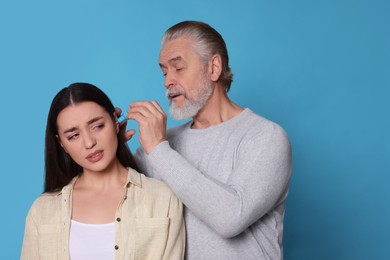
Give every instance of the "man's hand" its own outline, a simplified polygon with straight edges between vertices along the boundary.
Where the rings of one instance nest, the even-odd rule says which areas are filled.
[[[139,126],[139,138],[141,145],[146,153],[148,154],[160,143],[166,140],[166,122],[167,118],[166,115],[160,106],[156,101],[141,101],[132,103],[127,111],[126,117],[134,120],[138,122]]]
[[[124,131],[124,135],[126,140],[129,141],[133,136],[136,132],[134,129],[131,129],[127,131],[126,132],[127,120],[125,120],[119,124],[120,131]],[[118,119],[121,116],[122,112],[122,110],[120,108],[116,107],[115,109],[115,113]]]

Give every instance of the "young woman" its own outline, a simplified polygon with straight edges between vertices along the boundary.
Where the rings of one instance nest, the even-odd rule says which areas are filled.
[[[44,193],[35,200],[27,216],[21,259],[83,259],[184,259],[185,231],[182,212],[182,204],[165,184],[157,180],[148,178],[138,172],[122,133],[119,129],[114,107],[110,100],[99,88],[87,83],[75,83],[63,89],[54,97],[50,109],[47,122],[45,148],[45,178]]]

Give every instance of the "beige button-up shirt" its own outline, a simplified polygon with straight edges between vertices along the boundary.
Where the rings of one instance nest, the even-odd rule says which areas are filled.
[[[149,178],[129,168],[128,175],[128,183],[123,187],[124,195],[116,211],[115,224],[115,259],[164,259],[175,260],[184,258],[185,240],[185,230],[182,211],[182,204],[165,184],[157,180]],[[75,178],[59,192],[53,193],[44,193],[35,200],[27,216],[21,259],[42,260],[69,259],[69,237],[72,207],[72,192]]]

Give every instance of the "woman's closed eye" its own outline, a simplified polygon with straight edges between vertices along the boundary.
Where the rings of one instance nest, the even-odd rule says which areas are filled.
[[[72,141],[72,140],[76,140],[79,136],[81,134],[78,133],[77,133],[67,136],[67,140]]]
[[[103,129],[105,125],[102,123],[94,125],[90,128],[92,128],[92,130],[98,130]]]

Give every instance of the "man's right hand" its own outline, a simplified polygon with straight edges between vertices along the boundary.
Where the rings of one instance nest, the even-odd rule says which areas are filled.
[[[126,117],[137,122],[139,126],[139,140],[142,147],[147,154],[148,154],[160,143],[166,140],[166,124],[167,118],[165,113],[158,103],[155,101],[140,101],[132,103],[127,111]]]

